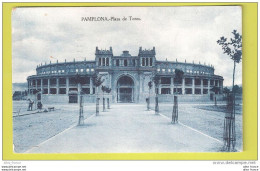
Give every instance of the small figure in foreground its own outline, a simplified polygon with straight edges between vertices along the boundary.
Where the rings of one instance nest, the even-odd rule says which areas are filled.
[[[28,111],[32,111],[34,101],[33,101],[30,99],[28,99],[29,102]]]

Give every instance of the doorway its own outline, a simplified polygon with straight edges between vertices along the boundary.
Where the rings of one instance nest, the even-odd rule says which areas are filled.
[[[130,103],[134,102],[134,83],[131,77],[127,76],[123,76],[119,78],[117,82],[117,102],[122,103]]]

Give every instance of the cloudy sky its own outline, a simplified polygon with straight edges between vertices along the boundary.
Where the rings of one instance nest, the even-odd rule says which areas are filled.
[[[144,48],[149,49],[155,46],[157,60],[172,60],[185,61],[190,62],[212,64],[215,68],[215,74],[220,75],[224,77],[224,85],[228,86],[232,84],[232,76],[233,64],[231,59],[222,53],[222,49],[216,42],[221,36],[230,37],[232,36],[231,32],[235,29],[242,34],[242,9],[237,6],[218,6],[214,7],[85,7],[71,8],[67,7],[39,8],[17,8],[13,10],[12,17],[13,77],[13,83],[26,82],[27,76],[36,74],[35,70],[37,65],[57,61],[64,62],[64,60],[71,61],[75,58],[76,62],[84,59],[93,60],[96,46],[102,49],[107,49],[112,45],[114,55],[120,55],[123,50],[129,50],[131,55],[137,56],[140,45]],[[120,21],[82,21],[82,17],[110,17],[120,18]],[[240,63],[237,67],[235,84],[242,84],[242,64]],[[129,20],[129,15],[140,20]],[[124,16],[128,19],[123,21]]]

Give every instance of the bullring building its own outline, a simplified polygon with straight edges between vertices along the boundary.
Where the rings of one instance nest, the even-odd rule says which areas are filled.
[[[214,67],[207,65],[174,61],[162,61],[156,60],[156,53],[155,48],[147,50],[140,47],[137,56],[133,56],[127,51],[123,51],[121,55],[115,57],[111,47],[107,50],[101,50],[96,46],[95,56],[95,60],[91,61],[68,61],[52,63],[37,66],[36,71],[36,75],[29,76],[27,79],[28,83],[28,93],[33,97],[36,92],[40,92],[43,103],[47,102],[66,103],[77,103],[77,98],[74,97],[76,92],[81,91],[84,95],[84,99],[89,102],[94,102],[97,96],[103,97],[103,93],[100,89],[101,86],[97,88],[93,85],[92,76],[96,73],[104,80],[103,85],[112,89],[110,93],[104,95],[110,98],[114,103],[143,103],[148,96],[152,97],[158,92],[159,101],[172,101],[174,94],[178,94],[180,100],[189,101],[207,101],[216,97],[220,98],[223,90],[223,77],[214,74]],[[152,81],[155,75],[160,76],[160,83],[158,87],[153,86],[149,92],[148,82]],[[182,80],[175,78],[175,69],[182,70],[184,73]],[[76,81],[76,75],[80,75],[82,79],[80,87]],[[217,87],[219,91],[215,92],[211,91],[213,87]]]

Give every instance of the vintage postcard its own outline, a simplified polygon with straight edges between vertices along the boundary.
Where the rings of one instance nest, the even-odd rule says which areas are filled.
[[[224,152],[243,152],[242,71],[242,8],[238,6],[182,6],[177,7],[25,7],[12,8],[12,59],[13,149],[15,153],[143,153]]]

